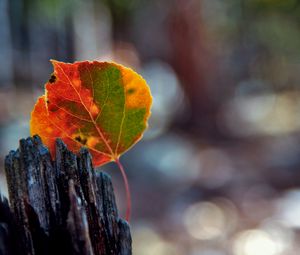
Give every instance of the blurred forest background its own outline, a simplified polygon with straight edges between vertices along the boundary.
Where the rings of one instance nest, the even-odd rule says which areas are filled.
[[[122,157],[130,182],[133,199],[132,227],[134,255],[295,255],[300,251],[300,0],[82,0],[0,0],[0,153],[1,193],[7,194],[3,171],[3,159],[9,150],[18,148],[18,139],[29,136],[29,123],[30,113],[37,97],[43,93],[43,87],[52,72],[51,58],[67,62],[79,60],[113,60],[131,67],[143,75],[151,87],[154,99],[153,112],[149,128],[143,140]],[[113,164],[101,168],[112,175],[121,215],[124,215],[125,199],[124,187],[120,173]]]

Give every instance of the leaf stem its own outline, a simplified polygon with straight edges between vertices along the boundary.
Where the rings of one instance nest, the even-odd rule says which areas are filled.
[[[126,221],[130,222],[131,210],[131,197],[129,185],[126,173],[123,166],[119,160],[119,158],[118,158],[116,159],[115,160],[116,164],[117,164],[122,175],[125,186],[126,194],[126,199],[127,203],[126,208]]]

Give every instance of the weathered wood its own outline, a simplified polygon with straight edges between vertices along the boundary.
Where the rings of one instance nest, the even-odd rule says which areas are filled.
[[[5,199],[0,198],[0,254],[38,254],[62,254],[67,255],[71,254],[94,255],[131,255],[131,238],[129,226],[127,222],[119,218],[110,176],[102,172],[95,172],[92,164],[91,157],[87,149],[82,148],[78,156],[69,151],[61,140],[56,141],[56,160],[52,161],[49,151],[42,143],[38,136],[21,140],[19,149],[10,152],[5,161],[5,167],[9,193],[10,209]],[[18,235],[18,244],[14,245],[14,240]]]

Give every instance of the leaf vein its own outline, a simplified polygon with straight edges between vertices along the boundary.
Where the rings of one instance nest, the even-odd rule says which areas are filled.
[[[92,150],[98,153],[100,153],[107,156],[111,157],[111,155],[101,151],[99,151],[89,146],[85,145],[82,144],[74,139],[64,130],[49,118],[48,119],[52,124],[53,125],[57,128],[64,134],[65,134],[65,136],[73,141],[78,144],[82,146],[88,147],[87,148]]]
[[[115,151],[116,156],[119,153],[117,153],[121,137],[123,130],[123,126],[126,115],[126,98],[125,87],[124,89],[124,103],[123,110],[122,119],[121,121],[119,134],[117,143]]]
[[[71,116],[78,119],[82,121],[84,121],[92,123],[92,121],[78,116],[72,113],[60,106],[52,102],[50,102],[60,109]]]
[[[112,149],[109,145],[103,134],[97,125],[89,110],[87,108],[83,102],[81,97],[80,95],[71,81],[64,71],[62,67],[58,64],[57,66],[59,67],[64,75],[68,80],[70,84],[74,90],[76,92],[81,103],[84,107],[90,116],[91,119],[99,135],[103,141],[110,152],[111,154],[110,156],[114,157],[115,156],[112,150]],[[97,149],[96,151],[98,151]]]
[[[97,116],[95,120],[96,123],[99,117],[100,117],[102,112],[103,112],[103,110],[107,103],[109,96],[110,83],[108,81],[108,77],[107,73],[105,73],[106,77],[106,81],[107,89],[106,97],[102,106],[101,107],[100,111]]]

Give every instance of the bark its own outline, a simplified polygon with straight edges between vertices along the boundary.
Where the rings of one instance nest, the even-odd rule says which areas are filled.
[[[78,156],[69,151],[61,140],[56,141],[56,159],[53,161],[48,150],[42,143],[38,135],[34,137],[20,140],[20,145],[18,149],[10,152],[5,161],[5,168],[8,186],[10,206],[5,198],[0,198],[0,254],[21,254],[41,254],[46,255],[55,254],[108,255],[131,255],[131,236],[129,226],[127,222],[119,218],[111,178],[106,174],[100,171],[94,171],[90,154],[86,148],[82,148]]]

